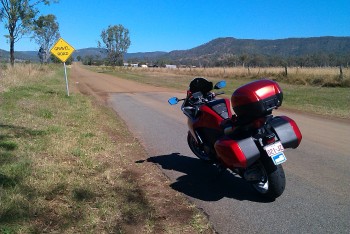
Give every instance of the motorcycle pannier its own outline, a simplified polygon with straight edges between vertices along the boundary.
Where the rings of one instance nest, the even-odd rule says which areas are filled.
[[[288,117],[284,116],[277,116],[273,118],[268,122],[274,132],[276,133],[284,148],[297,148],[299,145],[302,139],[302,135],[295,121]]]
[[[232,107],[237,116],[243,118],[248,118],[261,117],[266,115],[271,114],[272,110],[278,108],[282,103],[283,98],[283,94],[281,89],[277,83],[271,80],[259,80],[247,84],[242,86],[235,91],[232,95],[231,99]]]
[[[254,141],[251,137],[240,139],[234,139],[230,137],[226,136],[218,140],[217,140],[214,146],[218,157],[225,166],[229,168],[245,168],[249,166],[253,163],[260,157],[260,153]]]

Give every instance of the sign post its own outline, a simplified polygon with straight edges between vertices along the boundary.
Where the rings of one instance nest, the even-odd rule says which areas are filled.
[[[69,89],[67,75],[66,67],[66,63],[65,63],[74,51],[75,49],[65,41],[61,38],[55,43],[55,44],[50,51],[51,53],[63,62],[64,66],[65,79],[66,83],[67,96],[69,96]]]

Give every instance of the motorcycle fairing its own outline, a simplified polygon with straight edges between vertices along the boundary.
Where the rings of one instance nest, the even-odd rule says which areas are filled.
[[[213,146],[216,140],[210,140],[223,134],[223,130],[221,126],[222,121],[226,118],[227,119],[232,117],[232,113],[230,107],[230,103],[228,99],[219,99],[214,101],[209,102],[205,105],[200,106],[197,116],[189,116],[188,121],[188,126],[192,136],[196,139],[198,143],[206,143],[209,145]],[[197,132],[195,133],[194,129],[197,129]],[[209,134],[209,137],[204,137]]]
[[[189,119],[188,124],[190,129],[194,129],[202,127],[218,129],[220,129],[220,124],[222,120],[222,117],[219,115],[217,113],[207,106],[203,105],[202,107],[201,105],[198,115],[200,115],[200,117]]]
[[[227,103],[228,105],[228,100],[221,99],[213,102],[209,102],[207,105],[203,105],[199,108],[199,112],[197,118],[192,119],[189,123],[189,127],[193,129],[194,128],[200,128],[202,127],[207,128],[211,128],[215,129],[222,130],[220,126],[221,122],[224,120],[223,116],[227,116],[230,118],[232,114],[231,113],[230,108],[228,108]],[[225,104],[226,108],[223,108]]]
[[[217,137],[218,133],[222,135],[223,130],[221,129],[220,124],[223,120],[221,116],[217,113],[207,106],[204,105],[200,107],[200,111],[199,112],[197,118],[188,118],[188,126],[191,133],[198,143],[202,144],[203,143],[209,145],[213,145],[214,143],[210,144],[210,140],[206,137],[205,137],[208,133],[212,136],[213,136]],[[201,130],[204,129],[206,130]],[[215,134],[212,133],[214,132]]]

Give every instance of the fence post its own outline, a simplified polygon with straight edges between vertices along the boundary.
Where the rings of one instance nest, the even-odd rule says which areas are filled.
[[[340,75],[339,76],[340,80],[343,80],[343,76],[342,65],[339,66],[340,70]]]
[[[287,78],[288,74],[288,70],[287,65],[284,66],[285,71],[285,75]]]

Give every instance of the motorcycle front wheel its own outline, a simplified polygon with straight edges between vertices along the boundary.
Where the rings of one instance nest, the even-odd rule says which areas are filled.
[[[270,158],[267,157],[261,158],[258,163],[258,164],[261,171],[261,178],[259,182],[252,183],[252,187],[260,194],[264,197],[271,200],[275,200],[277,197],[281,196],[284,191],[286,183],[285,174],[282,165],[275,165]]]
[[[197,142],[194,138],[190,132],[188,132],[187,141],[190,148],[193,153],[200,159],[206,162],[210,162],[212,161],[210,155],[208,154],[204,151],[204,147],[197,143]]]

